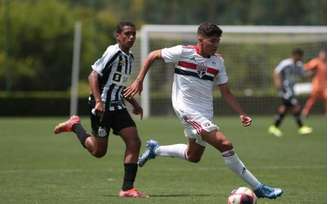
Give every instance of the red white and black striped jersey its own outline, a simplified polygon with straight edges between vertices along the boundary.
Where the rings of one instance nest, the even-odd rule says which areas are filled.
[[[215,55],[208,58],[205,58],[200,55],[196,46],[185,46],[179,45],[169,48],[165,48],[161,50],[161,56],[166,63],[175,63],[175,71],[172,89],[172,101],[174,109],[194,111],[211,114],[213,114],[213,86],[228,83],[228,78],[226,73],[223,59],[221,56]]]
[[[102,101],[106,104],[106,109],[111,111],[125,109],[126,107],[124,103],[122,92],[127,85],[130,74],[131,75],[133,63],[133,56],[131,52],[127,54],[120,49],[118,44],[115,44],[108,47],[102,56],[92,65],[92,69],[99,74],[99,88],[101,92],[101,97]]]

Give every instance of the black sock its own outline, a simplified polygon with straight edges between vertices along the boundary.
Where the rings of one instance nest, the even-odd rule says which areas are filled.
[[[89,134],[88,134],[80,123],[77,124],[72,127],[74,128],[72,128],[74,133],[76,133],[77,137],[80,141],[83,147],[85,147],[85,141],[88,136],[89,138]]]
[[[303,126],[303,121],[301,117],[301,112],[298,112],[293,114],[296,122],[300,128],[301,127]]]
[[[124,191],[131,189],[134,187],[134,183],[137,172],[138,166],[136,163],[128,163],[124,164],[124,178],[122,188],[123,192]]]
[[[281,123],[284,118],[286,113],[285,112],[283,113],[279,113],[275,116],[274,121],[275,121],[274,124],[276,127],[279,127]]]

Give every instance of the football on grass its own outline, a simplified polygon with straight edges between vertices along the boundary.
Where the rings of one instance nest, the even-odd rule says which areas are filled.
[[[229,196],[228,199],[228,204],[256,204],[257,197],[256,196],[252,190],[246,187],[240,187],[238,188],[233,190]]]

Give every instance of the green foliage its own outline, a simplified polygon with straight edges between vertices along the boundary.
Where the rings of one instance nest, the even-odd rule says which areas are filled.
[[[108,45],[114,42],[113,32],[117,23],[122,20],[129,20],[135,22],[138,28],[145,23],[152,24],[197,24],[203,21],[211,21],[223,25],[247,25],[251,24],[260,25],[326,25],[326,1],[320,0],[309,1],[303,0],[238,0],[234,1],[224,0],[220,1],[204,0],[168,0],[164,1],[142,0],[41,0],[0,0],[0,90],[8,89],[12,91],[43,90],[67,90],[70,85],[74,28],[74,22],[82,21],[81,79],[85,80],[90,70],[90,66],[104,51]],[[244,67],[252,63],[253,58],[248,59]],[[247,52],[251,47],[242,49]],[[248,79],[252,80],[267,80],[265,79]],[[244,69],[248,71],[249,67]]]

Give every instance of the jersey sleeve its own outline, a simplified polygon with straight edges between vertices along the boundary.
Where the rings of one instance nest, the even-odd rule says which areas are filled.
[[[215,79],[215,84],[218,85],[224,84],[228,82],[228,75],[227,75],[225,67],[223,58],[219,57],[221,58],[221,63],[219,65],[219,71]]]
[[[282,62],[281,62],[275,67],[274,72],[278,74],[283,70],[286,65],[283,60]]]
[[[181,57],[183,49],[183,47],[182,45],[178,45],[170,48],[163,48],[161,51],[161,56],[167,64],[168,63],[174,63],[178,62]]]
[[[97,72],[98,74],[102,76],[104,74],[102,73],[108,62],[113,61],[110,59],[113,59],[117,53],[118,52],[114,50],[109,47],[108,47],[102,56],[98,59],[97,59],[95,63],[91,66],[93,70]]]

